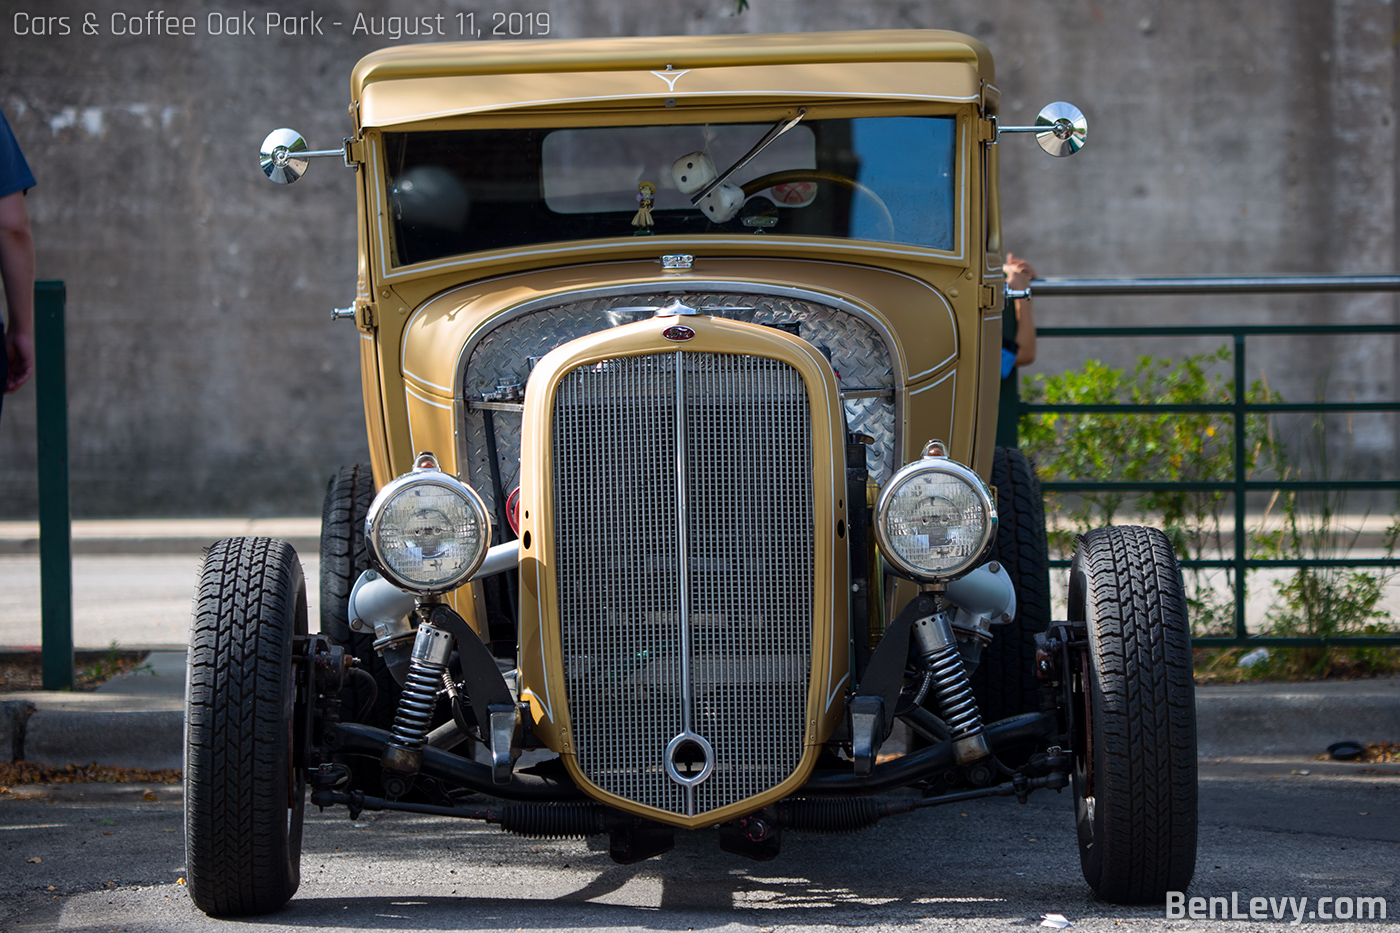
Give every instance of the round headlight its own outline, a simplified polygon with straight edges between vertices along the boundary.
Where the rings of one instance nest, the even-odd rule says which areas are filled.
[[[378,564],[392,583],[425,594],[448,592],[463,583],[479,568],[489,547],[492,526],[484,503],[475,490],[437,469],[436,461],[420,456],[418,467],[383,487],[371,505],[366,519],[366,537]]]
[[[996,512],[988,488],[974,471],[947,458],[933,457],[912,462],[896,473],[880,494],[877,503],[876,537],[884,557],[901,573],[916,580],[929,581],[953,578],[974,568],[989,550],[996,530]]]

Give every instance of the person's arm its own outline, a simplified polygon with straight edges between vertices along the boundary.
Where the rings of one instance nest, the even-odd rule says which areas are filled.
[[[8,358],[8,379],[4,390],[7,395],[21,387],[32,375],[34,364],[34,310],[35,250],[23,193],[16,192],[0,199],[0,278],[3,282],[8,310],[8,320],[5,332],[5,348]]]
[[[1033,299],[1023,298],[1016,301],[1017,322],[1016,339],[1018,350],[1015,364],[1019,368],[1027,366],[1036,360],[1036,328],[1033,312]]]
[[[1015,339],[1017,345],[1016,368],[1024,367],[1034,362],[1036,358],[1036,329],[1033,310],[1033,298],[1022,298],[1015,301],[1017,324]],[[1008,287],[1015,290],[1024,290],[1036,274],[1030,263],[1008,252],[1004,268]]]

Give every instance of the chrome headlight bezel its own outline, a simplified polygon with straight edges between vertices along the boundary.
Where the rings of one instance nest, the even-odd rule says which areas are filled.
[[[418,455],[413,470],[386,484],[378,493],[369,508],[365,522],[366,543],[378,569],[396,586],[423,596],[432,596],[450,592],[469,580],[481,566],[490,547],[492,528],[489,512],[481,496],[467,484],[440,470],[436,458],[427,453]],[[426,486],[436,486],[459,498],[470,520],[474,521],[478,530],[475,553],[452,576],[416,579],[401,567],[396,567],[388,558],[382,538],[387,529],[383,520],[388,509],[403,493]]]
[[[965,465],[944,457],[934,456],[917,460],[905,465],[882,488],[876,503],[875,534],[882,556],[899,574],[913,580],[931,583],[955,579],[978,567],[988,556],[995,542],[997,526],[997,512],[990,490],[977,473]],[[891,506],[902,487],[914,477],[933,473],[950,475],[963,483],[971,490],[984,515],[982,531],[969,555],[962,563],[934,575],[914,565],[895,547],[887,526]]]

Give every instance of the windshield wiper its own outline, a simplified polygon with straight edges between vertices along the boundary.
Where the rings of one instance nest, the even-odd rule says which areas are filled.
[[[781,120],[748,152],[690,199],[692,204],[697,204],[738,170],[749,162],[780,136],[798,124],[806,115],[806,107],[799,107],[793,119],[785,121]]]

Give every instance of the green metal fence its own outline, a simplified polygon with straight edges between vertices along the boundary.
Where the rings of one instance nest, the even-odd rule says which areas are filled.
[[[1194,638],[1196,646],[1307,646],[1335,644],[1354,646],[1400,646],[1400,636],[1290,637],[1250,637],[1245,617],[1248,570],[1275,568],[1392,566],[1394,561],[1382,559],[1248,559],[1246,494],[1257,491],[1350,490],[1400,490],[1400,480],[1255,481],[1245,478],[1246,416],[1293,412],[1400,412],[1400,401],[1317,403],[1247,403],[1246,398],[1246,339],[1252,336],[1331,336],[1400,335],[1400,324],[1362,324],[1358,325],[1261,325],[1150,327],[1038,327],[1038,338],[1216,337],[1231,339],[1233,351],[1233,401],[1226,404],[1120,404],[1098,405],[1021,403],[1022,413],[1115,414],[1182,412],[1230,414],[1233,422],[1233,480],[1217,482],[1045,482],[1042,489],[1061,492],[1121,491],[1219,491],[1232,493],[1234,508],[1233,556],[1228,558],[1183,560],[1184,568],[1233,570],[1234,636]],[[1067,296],[1272,294],[1289,293],[1400,292],[1400,275],[1358,275],[1350,276],[1301,276],[1109,279],[1064,278],[1037,280],[1030,286],[1035,297]],[[1067,566],[1069,561],[1053,561],[1051,566]]]

